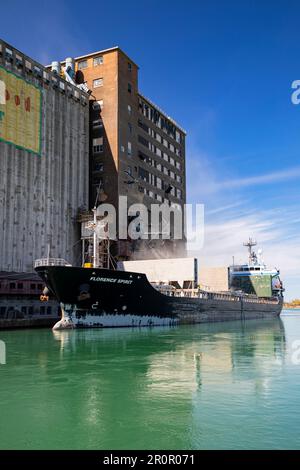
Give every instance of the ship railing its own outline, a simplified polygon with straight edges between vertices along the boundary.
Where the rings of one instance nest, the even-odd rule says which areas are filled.
[[[247,296],[246,294],[240,295],[233,295],[232,293],[218,292],[211,292],[203,291],[196,289],[178,289],[174,292],[169,293],[170,296],[190,298],[199,298],[209,300],[221,300],[237,302],[243,301],[244,302],[251,303],[270,304],[279,303],[279,299],[276,297],[268,298],[270,299],[264,298],[260,298],[256,296],[252,295]]]
[[[280,301],[278,297],[264,298],[255,297],[257,298],[251,298],[243,297],[243,301],[247,303],[252,303],[269,304],[274,304],[274,303],[278,304]]]
[[[169,295],[174,297],[197,298],[216,300],[225,300],[238,301],[240,300],[240,296],[232,295],[231,293],[217,292],[210,292],[204,291],[197,289],[176,289],[176,291],[170,293]]]
[[[164,293],[162,289],[161,292],[171,297],[194,298],[199,298],[209,300],[221,300],[237,302],[241,302],[266,304],[270,304],[279,303],[279,299],[277,297],[267,298],[260,298],[255,295],[251,294],[240,293],[224,292],[212,292],[204,290],[198,289],[175,289],[171,289],[172,286],[168,286],[171,288],[164,291]]]
[[[71,264],[67,261],[61,258],[41,258],[43,259],[39,259],[35,260],[34,264],[34,268],[44,266],[71,266]]]

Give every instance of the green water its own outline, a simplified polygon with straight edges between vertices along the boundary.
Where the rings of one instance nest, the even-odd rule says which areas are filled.
[[[0,337],[6,344],[7,356],[6,365],[0,365],[0,449],[291,449],[300,447],[300,358],[293,349],[300,338],[300,315],[287,314],[281,320],[240,322],[167,328],[90,330],[55,332],[48,330],[2,331]]]

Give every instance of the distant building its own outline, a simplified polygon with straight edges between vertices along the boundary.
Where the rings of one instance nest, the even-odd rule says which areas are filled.
[[[34,320],[38,318],[50,319],[56,319],[60,314],[60,307],[58,303],[53,297],[49,298],[47,302],[40,302],[40,296],[45,286],[37,274],[33,273],[0,272],[0,328],[4,328],[5,324],[1,320],[15,320],[30,319]],[[9,321],[5,326],[9,327]]]
[[[80,233],[77,217],[78,209],[88,209],[89,199],[89,98],[88,94],[64,80],[57,74],[51,72],[31,58],[0,40],[0,242],[0,271],[32,272],[34,259],[48,256],[66,258],[73,264],[80,263],[80,247],[78,243]]]

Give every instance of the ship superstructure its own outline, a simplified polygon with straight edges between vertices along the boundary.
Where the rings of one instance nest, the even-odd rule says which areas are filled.
[[[276,296],[282,296],[284,291],[281,279],[280,278],[280,272],[277,268],[269,269],[264,262],[262,256],[262,250],[258,250],[257,255],[253,248],[258,243],[250,237],[249,240],[244,244],[248,249],[249,254],[248,259],[248,263],[233,265],[229,267],[230,289],[233,291],[238,292],[242,292],[255,295],[260,298],[266,298]]]

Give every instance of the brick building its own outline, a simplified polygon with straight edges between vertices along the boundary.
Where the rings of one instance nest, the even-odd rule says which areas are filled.
[[[159,108],[139,92],[138,83],[138,66],[118,47],[76,57],[73,62],[76,83],[85,83],[90,91],[90,205],[93,208],[99,184],[101,188],[100,200],[114,204],[118,211],[118,195],[127,195],[129,205],[140,201],[150,208],[151,204],[166,202],[170,205],[178,205],[182,207],[186,201],[185,154],[185,131]],[[135,243],[133,250],[120,241],[116,254],[123,258],[148,257],[154,256],[149,251],[147,243]],[[157,241],[155,247],[159,256],[182,255],[185,248],[185,243]],[[62,69],[66,66],[66,62],[61,62]]]

